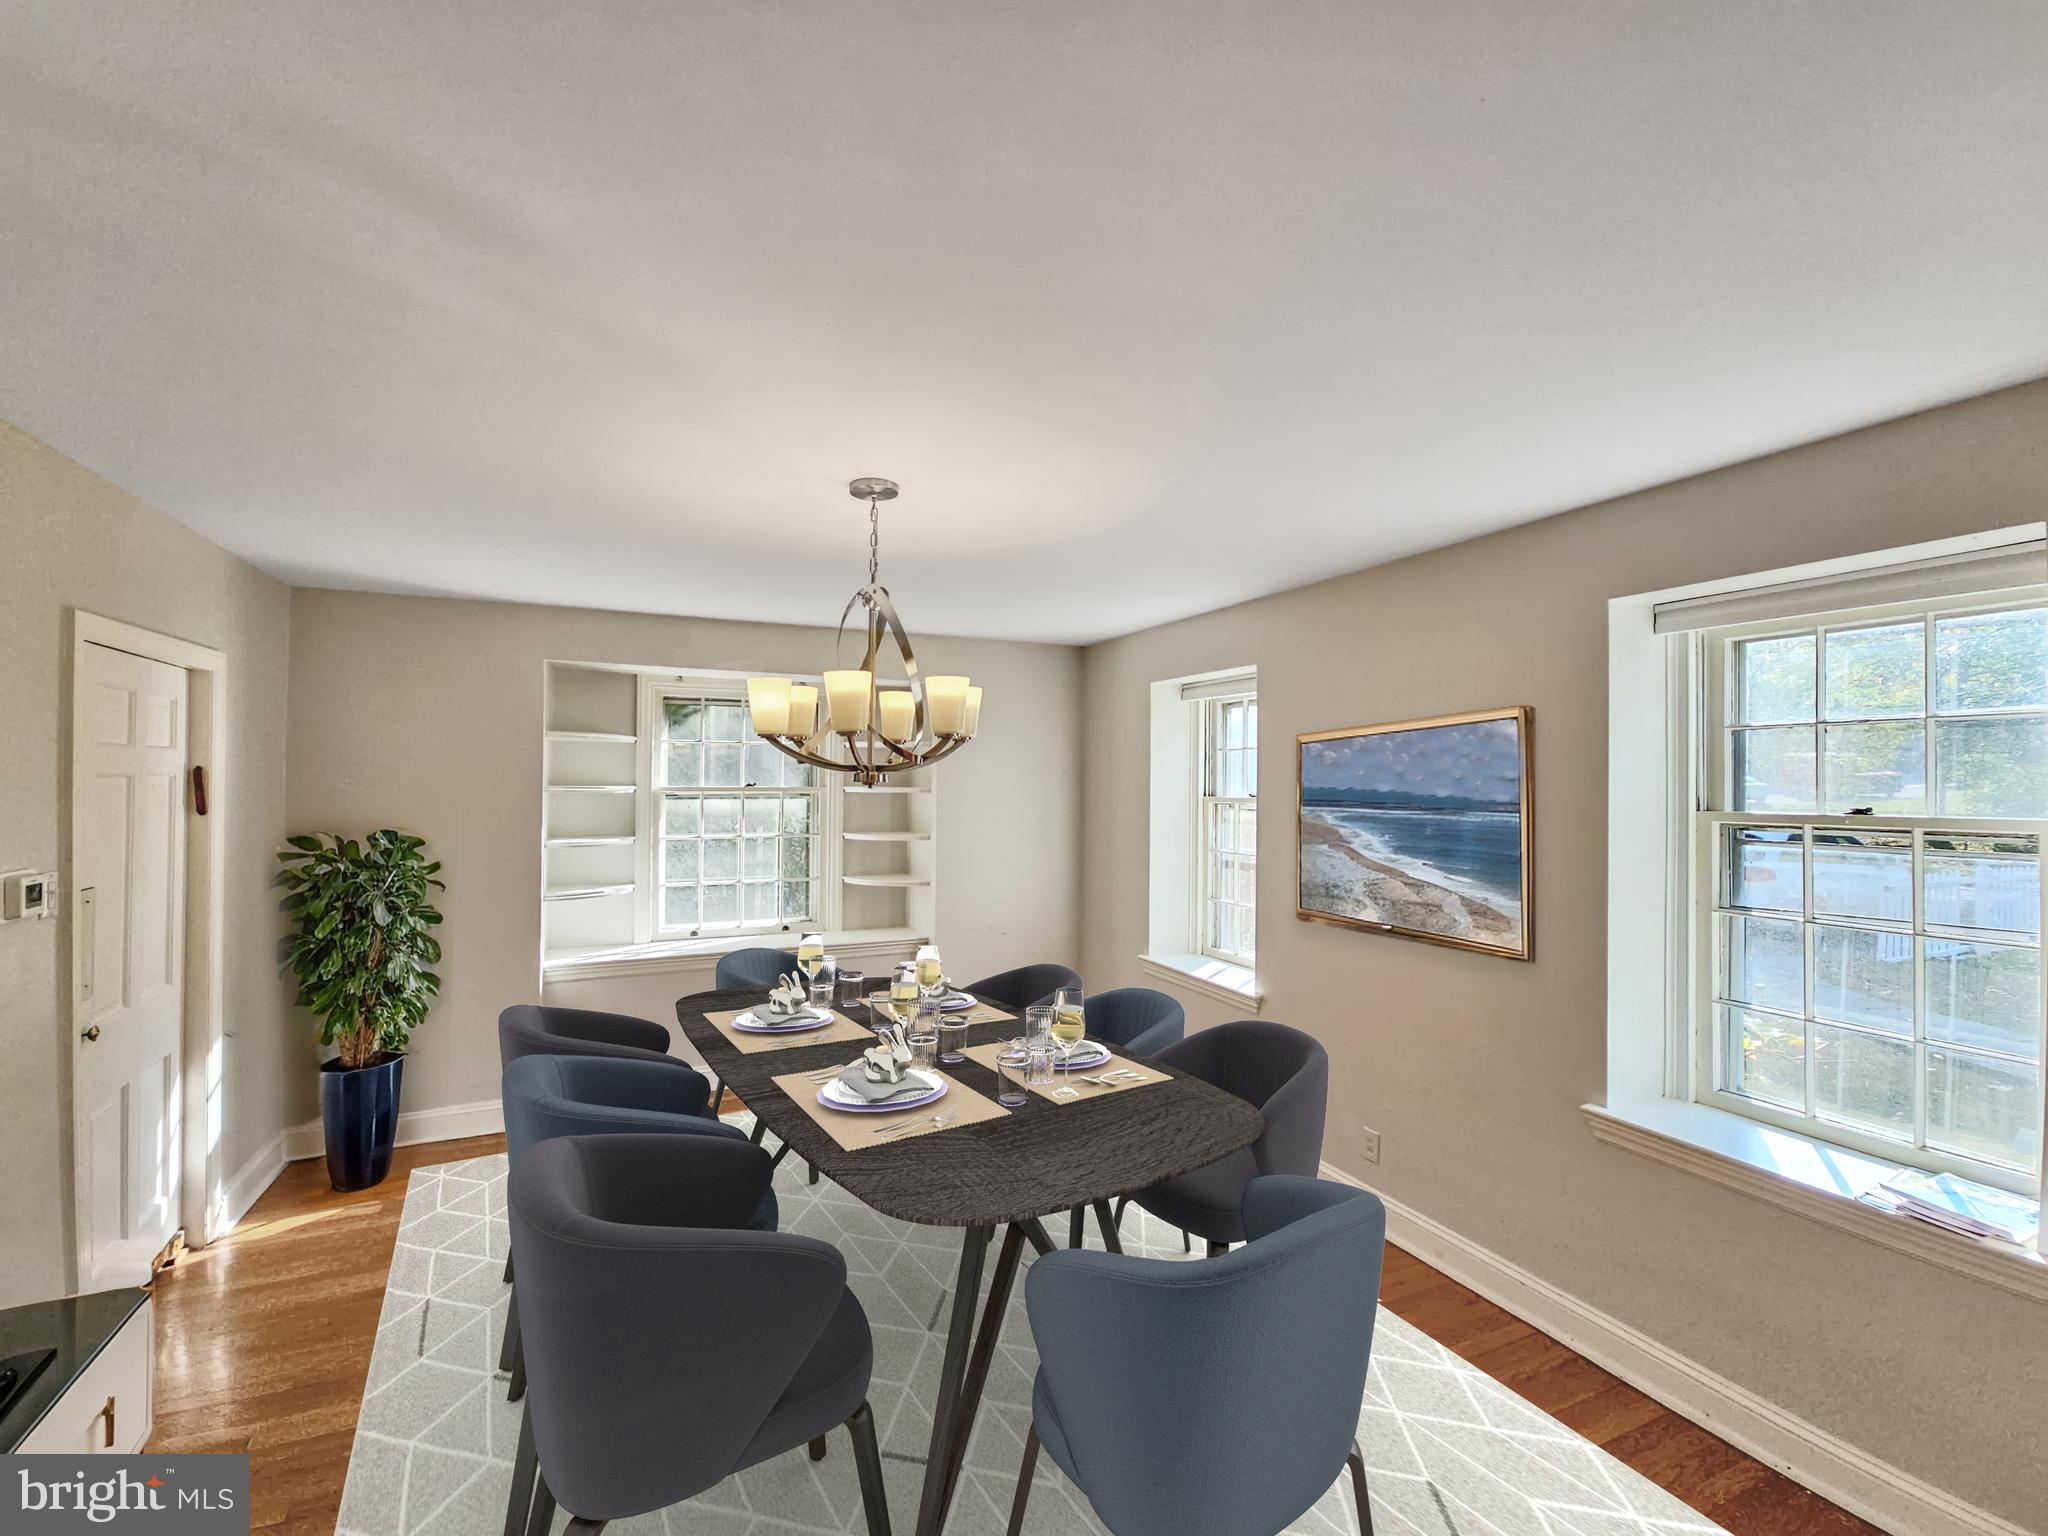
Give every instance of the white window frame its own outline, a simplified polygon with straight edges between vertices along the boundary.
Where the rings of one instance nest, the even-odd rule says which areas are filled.
[[[1192,887],[1193,905],[1191,928],[1198,955],[1256,971],[1256,942],[1251,949],[1233,950],[1217,945],[1211,925],[1211,880],[1215,851],[1210,844],[1215,807],[1250,808],[1256,818],[1257,729],[1248,747],[1230,749],[1217,740],[1225,705],[1250,703],[1255,709],[1258,695],[1255,685],[1241,691],[1212,695],[1188,701],[1196,716],[1192,731],[1195,823],[1191,839],[1197,867]],[[1248,752],[1252,755],[1254,792],[1246,796],[1227,796],[1211,792],[1218,780],[1214,770],[1219,755],[1228,751]],[[1232,906],[1253,912],[1256,927],[1256,901],[1247,908],[1233,893],[1225,899]],[[1256,884],[1257,850],[1250,855]],[[1231,849],[1231,857],[1241,859],[1247,856]]]
[[[642,674],[638,710],[639,758],[636,803],[635,930],[636,944],[684,944],[723,948],[741,940],[810,931],[837,932],[840,919],[841,788],[835,777],[819,771],[809,791],[778,787],[776,793],[810,793],[818,852],[813,867],[813,914],[809,919],[748,923],[706,931],[664,927],[661,920],[663,877],[663,801],[670,788],[661,784],[657,764],[665,749],[665,703],[680,698],[736,702],[744,713],[747,703],[744,677],[735,674]],[[745,789],[713,787],[704,793],[743,795]]]
[[[2041,1148],[2041,1105],[2036,1106],[2036,1166],[2025,1171],[1925,1145],[1927,1130],[1925,964],[1926,938],[1921,858],[1925,835],[2025,835],[2037,839],[2037,860],[2048,861],[2048,818],[1989,819],[1885,813],[1855,815],[1737,811],[1732,806],[1735,678],[1727,662],[1739,643],[1782,636],[1815,635],[1815,745],[1825,724],[1856,723],[1824,720],[1825,636],[1830,632],[1914,619],[1924,624],[1923,693],[1924,769],[1931,804],[1936,766],[1936,718],[2036,719],[2041,711],[1973,711],[1934,713],[1934,619],[2042,606],[2048,599],[2048,585],[1970,596],[1839,608],[1723,626],[1679,637],[1693,652],[1679,673],[1696,684],[1690,706],[1677,712],[1680,723],[1697,723],[1690,740],[1691,828],[1684,871],[1691,916],[1691,988],[1683,1022],[1693,1101],[1912,1167],[1949,1172],[2038,1198],[2048,1166]],[[1832,831],[1905,833],[1912,845],[1912,916],[1892,930],[1910,938],[1914,957],[1913,1082],[1913,1141],[1909,1143],[1818,1116],[1812,1031],[1814,977],[1813,866],[1814,833]],[[1805,1101],[1815,1112],[1797,1112],[1720,1087],[1716,1026],[1719,985],[1719,920],[1723,913],[1719,848],[1723,828],[1733,825],[1803,829],[1805,884],[1796,920],[1801,924],[1805,993],[1801,1018],[1779,1013],[1807,1033]],[[2042,968],[2041,996],[2048,1001],[2048,946],[2038,932],[2033,946]],[[1816,754],[1816,802],[1825,799],[1824,763]],[[1842,926],[1873,930],[1885,926],[1873,920],[1849,919]],[[1984,932],[1989,942],[2016,943],[2010,936]],[[2037,1071],[2048,1080],[2048,1062],[2036,1062]]]

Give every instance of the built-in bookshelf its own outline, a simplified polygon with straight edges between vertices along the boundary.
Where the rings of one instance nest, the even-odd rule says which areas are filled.
[[[870,788],[849,784],[841,790],[839,823],[840,923],[844,929],[911,929],[927,935],[934,931],[936,795],[932,781],[935,771],[927,769],[893,777],[889,784]]]
[[[631,672],[551,663],[546,672],[543,817],[543,947],[548,952],[629,945],[634,941],[637,808],[639,758],[637,677]]]

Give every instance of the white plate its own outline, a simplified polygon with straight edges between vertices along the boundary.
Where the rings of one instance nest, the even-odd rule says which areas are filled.
[[[905,1093],[899,1098],[882,1101],[869,1101],[852,1092],[836,1077],[826,1080],[817,1097],[829,1107],[852,1110],[870,1110],[914,1107],[944,1093],[946,1086],[944,1080],[932,1072],[911,1067],[906,1074],[907,1079],[915,1079],[920,1089],[918,1094]]]

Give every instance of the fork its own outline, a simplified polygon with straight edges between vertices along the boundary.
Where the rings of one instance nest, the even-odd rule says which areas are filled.
[[[1080,1080],[1094,1085],[1108,1087],[1131,1081],[1142,1081],[1142,1074],[1130,1069],[1120,1069],[1111,1072],[1084,1077]]]
[[[876,1140],[898,1138],[914,1130],[922,1129],[927,1123],[934,1129],[943,1128],[952,1118],[950,1114],[940,1114],[923,1117],[917,1117],[883,1128],[876,1132]]]

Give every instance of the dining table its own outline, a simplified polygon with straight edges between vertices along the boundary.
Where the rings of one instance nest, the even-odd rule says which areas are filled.
[[[939,1536],[949,1510],[1025,1243],[1042,1254],[1054,1248],[1042,1218],[1055,1213],[1094,1209],[1109,1247],[1119,1246],[1109,1202],[1218,1160],[1254,1142],[1264,1131],[1259,1109],[1230,1093],[1149,1058],[1132,1058],[1165,1077],[1140,1088],[1061,1102],[1032,1092],[1004,1114],[847,1150],[774,1079],[856,1061],[867,1042],[835,1041],[743,1053],[710,1018],[764,1002],[761,988],[689,994],[676,1002],[678,1025],[713,1074],[793,1153],[881,1214],[911,1223],[960,1230],[960,1249],[916,1528],[918,1536]],[[965,1060],[934,1069],[993,1101],[997,1094],[996,1074],[976,1061]],[[964,1044],[974,1046],[1013,1039],[1024,1031],[1020,1017],[970,1023]],[[1004,1229],[986,1304],[975,1317],[988,1253],[998,1226]]]

